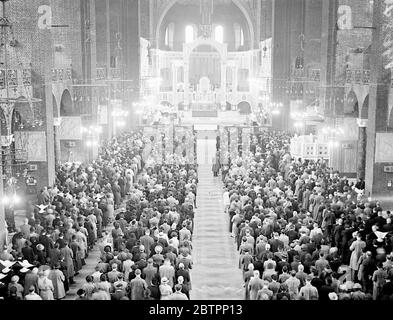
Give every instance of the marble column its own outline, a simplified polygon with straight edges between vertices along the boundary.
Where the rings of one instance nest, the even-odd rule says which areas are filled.
[[[141,27],[140,18],[140,0],[123,0],[122,6],[123,10],[122,15],[122,30],[124,42],[123,57],[124,55],[124,66],[123,64],[124,72],[123,76],[124,102],[125,105],[129,106],[129,121],[131,125],[128,129],[134,129],[137,124],[137,116],[135,115],[135,111],[132,104],[140,100],[140,76],[141,72],[140,59],[140,31]]]
[[[358,165],[357,163],[358,171],[358,178],[365,178],[366,163],[367,145],[367,124],[368,120],[366,119],[358,119],[359,132],[358,147]]]
[[[384,40],[384,36],[383,31],[387,24],[391,22],[391,18],[385,17],[384,10],[387,5],[382,1],[374,1],[373,25],[371,50],[370,69],[371,76],[370,81],[369,106],[367,133],[366,164],[365,185],[366,183],[366,195],[377,199],[381,199],[386,208],[390,202],[390,209],[393,205],[391,195],[391,191],[388,190],[387,181],[388,178],[383,168],[386,164],[385,161],[389,161],[393,162],[393,155],[391,150],[383,149],[377,145],[377,138],[380,133],[387,134],[388,104],[388,98],[390,87],[391,72],[385,68],[385,57],[383,53],[385,49],[383,44]],[[384,161],[376,157],[377,153]]]

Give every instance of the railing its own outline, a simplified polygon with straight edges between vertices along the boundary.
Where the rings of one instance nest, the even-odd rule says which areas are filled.
[[[220,91],[213,92],[209,92],[205,94],[200,92],[195,91],[189,92],[187,97],[186,92],[180,92],[167,91],[159,93],[160,101],[168,101],[173,105],[177,105],[182,102],[186,101],[190,103],[202,103],[200,102],[209,103],[222,103],[223,101],[227,101],[232,104],[236,104],[242,101],[246,101],[250,102],[252,100],[249,92],[245,93],[241,92],[239,93],[227,92],[224,97]]]
[[[113,79],[120,79],[121,77],[121,69],[119,68],[110,68],[110,77]]]
[[[310,68],[308,77],[310,81],[320,82],[320,69],[311,69]]]
[[[8,87],[17,87],[21,85],[27,86],[31,86],[32,82],[31,70],[29,69],[8,69],[7,72],[7,81]],[[0,89],[4,89],[6,87],[5,78],[5,70],[0,70]]]
[[[330,149],[328,143],[322,143],[317,141],[313,141],[307,136],[300,136],[291,140],[291,154],[295,157],[300,157],[304,159],[319,159],[321,158],[326,159],[330,159]]]
[[[106,79],[107,75],[106,68],[105,68],[99,67],[101,68],[96,68],[96,80],[102,80]]]
[[[52,69],[52,81],[55,82],[67,80],[72,80],[72,70],[69,68],[63,68],[59,69]]]
[[[370,82],[370,70],[356,69],[350,69],[346,70],[346,83],[349,84],[369,84]]]

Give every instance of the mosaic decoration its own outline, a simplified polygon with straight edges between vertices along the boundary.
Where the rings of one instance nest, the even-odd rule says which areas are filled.
[[[46,137],[46,133],[42,131],[33,131],[29,132],[26,131],[22,132],[15,132],[15,149],[23,151],[27,151],[27,160],[31,162],[46,162],[47,160]],[[22,157],[22,155],[19,156]]]
[[[79,117],[62,117],[62,120],[59,128],[58,135],[61,140],[82,140],[82,132],[81,128],[82,128],[81,118]]]
[[[383,9],[383,28],[382,26],[383,34],[383,43],[384,51],[382,55],[384,58],[384,64],[386,69],[393,69],[393,17],[392,19],[393,11],[393,1],[389,0],[384,0],[383,5],[382,3]]]

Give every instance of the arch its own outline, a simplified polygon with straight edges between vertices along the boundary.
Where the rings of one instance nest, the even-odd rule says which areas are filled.
[[[250,42],[251,50],[254,49],[255,30],[253,25],[252,20],[245,7],[241,2],[241,0],[232,0],[232,1],[239,9],[243,14],[246,19],[249,28],[250,34]],[[156,28],[156,32],[157,46],[158,44],[158,39],[160,39],[160,29],[163,21],[165,17],[168,12],[178,1],[179,0],[170,0],[170,1],[162,11],[161,14],[158,19]]]
[[[356,93],[352,90],[348,93],[344,106],[344,115],[348,116],[359,117],[359,106],[358,99]]]
[[[214,29],[214,38],[217,42],[222,43],[224,43],[224,29],[222,25],[216,25]]]
[[[74,116],[74,110],[71,95],[68,89],[66,89],[65,91],[64,89],[62,96],[61,95],[60,110],[60,116],[63,117],[67,117]]]
[[[247,115],[251,114],[251,106],[249,102],[245,101],[241,101],[238,105],[238,109],[240,114]]]
[[[185,29],[185,42],[186,44],[191,43],[196,40],[195,33],[195,26],[191,24],[189,25],[187,25]]]
[[[369,100],[369,95],[367,95],[363,103],[362,107],[360,111],[359,117],[362,119],[368,119]]]

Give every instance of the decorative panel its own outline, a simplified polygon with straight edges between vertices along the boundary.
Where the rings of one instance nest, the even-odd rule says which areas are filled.
[[[20,150],[23,152],[27,152],[27,160],[33,162],[47,162],[46,136],[46,132],[40,132],[36,131],[32,132],[28,132],[24,131],[25,132],[15,132],[15,145],[16,149]]]
[[[62,121],[60,126],[59,128],[58,135],[60,140],[82,140],[82,132],[81,128],[82,128],[81,118],[79,117],[62,117]]]

